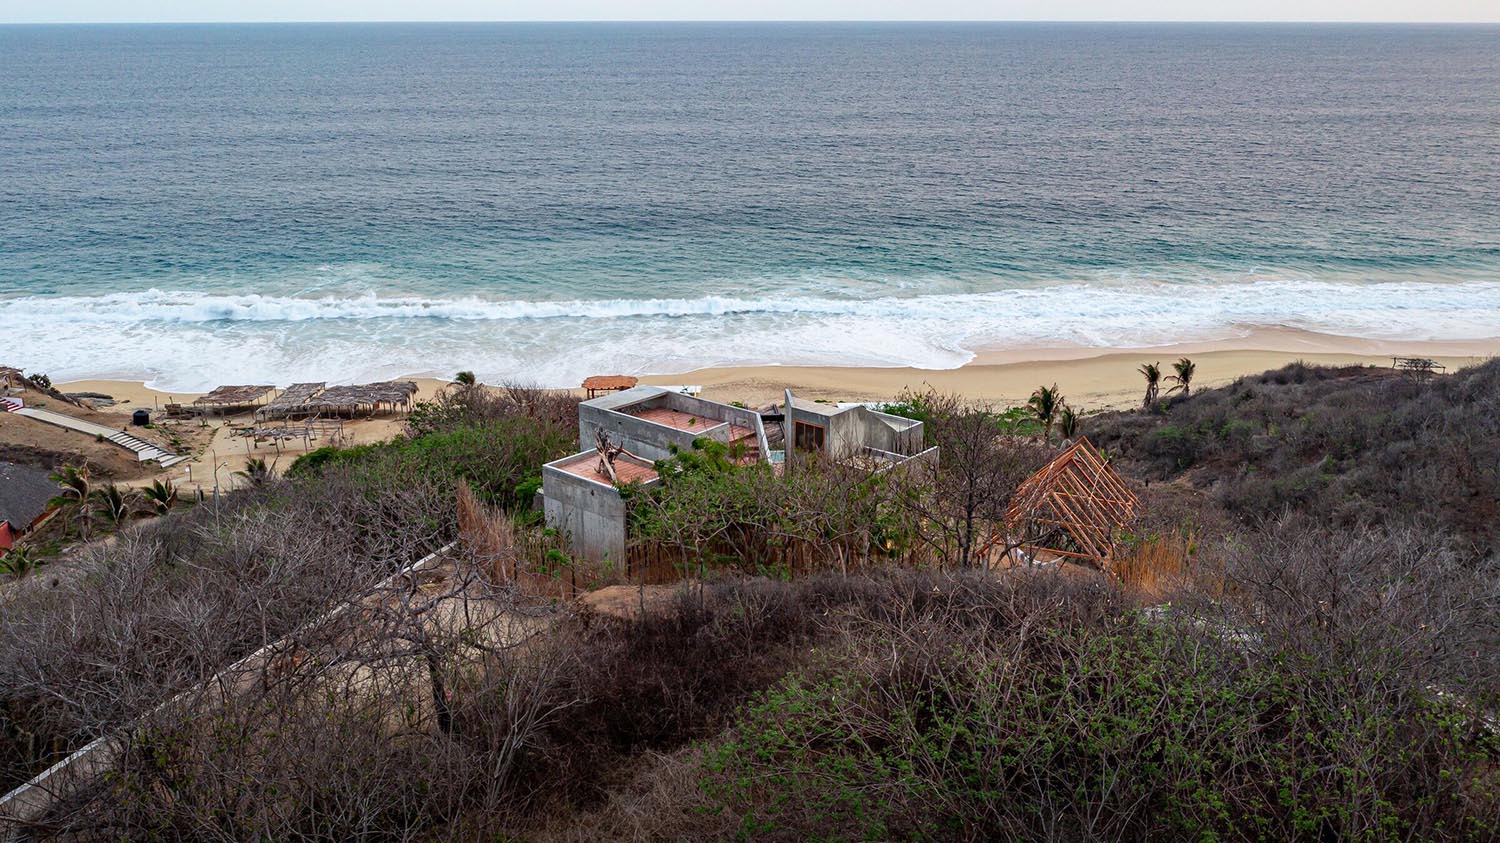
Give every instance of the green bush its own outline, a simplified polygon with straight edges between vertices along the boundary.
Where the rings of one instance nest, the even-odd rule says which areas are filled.
[[[1128,622],[1109,630],[1051,628],[1027,638],[1004,636],[992,642],[948,631],[917,630],[895,647],[877,643],[824,678],[794,677],[749,705],[732,734],[705,753],[700,784],[705,812],[741,818],[740,836],[827,840],[972,839],[981,827],[986,839],[1233,839],[1386,839],[1442,832],[1461,839],[1493,839],[1495,811],[1472,806],[1495,786],[1490,768],[1500,750],[1493,738],[1474,744],[1475,720],[1447,702],[1410,693],[1375,703],[1363,691],[1386,678],[1362,675],[1357,667],[1248,659],[1229,647],[1175,630]],[[885,660],[866,658],[884,645]]]
[[[575,442],[554,427],[522,416],[484,421],[386,443],[339,448],[323,447],[297,458],[287,473],[293,477],[313,477],[339,465],[364,473],[374,472],[396,477],[411,474],[435,480],[465,480],[485,502],[510,508],[526,508],[540,484],[540,465],[571,452]]]

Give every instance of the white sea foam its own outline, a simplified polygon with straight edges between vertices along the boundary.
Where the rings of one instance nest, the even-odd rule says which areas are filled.
[[[532,301],[373,295],[309,297],[151,290],[92,297],[23,297],[0,301],[0,322],[8,326],[0,361],[69,378],[92,376],[142,377],[175,389],[200,389],[222,382],[358,379],[469,367],[487,378],[524,377],[550,385],[570,385],[594,371],[665,372],[715,365],[828,364],[949,368],[964,364],[980,348],[1049,346],[1122,347],[1231,337],[1248,325],[1281,325],[1355,337],[1419,340],[1473,339],[1500,335],[1500,281],[1363,283],[1293,278],[1190,282],[1124,278],[1047,284],[974,293],[871,297],[793,296]]]

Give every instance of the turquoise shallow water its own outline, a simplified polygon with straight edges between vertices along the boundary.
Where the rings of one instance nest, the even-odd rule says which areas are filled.
[[[5,361],[65,376],[140,376],[177,389],[240,381],[342,380],[467,367],[488,378],[522,375],[566,385],[593,371],[662,371],[717,364],[786,363],[957,366],[988,346],[1147,344],[1231,336],[1264,324],[1370,337],[1445,339],[1500,336],[1500,27],[1329,26],[781,24],[481,25],[0,26],[0,307]]]

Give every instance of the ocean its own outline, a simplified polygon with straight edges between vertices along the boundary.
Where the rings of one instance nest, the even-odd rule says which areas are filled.
[[[1028,24],[640,24],[523,24],[0,26],[0,360],[57,378],[122,377],[184,391],[225,383],[361,380],[472,368],[483,378],[575,386],[585,374],[669,372],[724,364],[803,364],[958,367],[984,349],[1133,346],[1239,337],[1267,325],[1378,339],[1470,339],[1500,336],[1500,26]]]

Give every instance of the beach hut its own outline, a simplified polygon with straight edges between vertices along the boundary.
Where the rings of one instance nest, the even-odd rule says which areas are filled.
[[[306,383],[294,383],[271,401],[256,411],[257,417],[262,419],[283,418],[309,414],[311,411],[308,406],[309,402],[324,390],[326,382],[308,382]]]
[[[371,415],[383,411],[409,411],[418,390],[417,384],[410,381],[389,381],[368,384],[328,387],[304,403],[304,407],[311,413],[321,417],[340,416]]]
[[[0,526],[0,553],[14,545],[21,535],[29,530],[44,518],[48,511],[49,503],[58,491],[57,485],[50,479],[47,472],[43,470],[7,462],[0,462]]]
[[[622,391],[634,388],[638,384],[638,380],[635,376],[619,375],[595,375],[585,379],[582,386],[591,400],[601,394]]]
[[[194,400],[193,406],[202,411],[211,411],[223,414],[228,412],[241,410],[258,405],[276,387],[269,385],[227,385],[217,387],[209,393]]]

